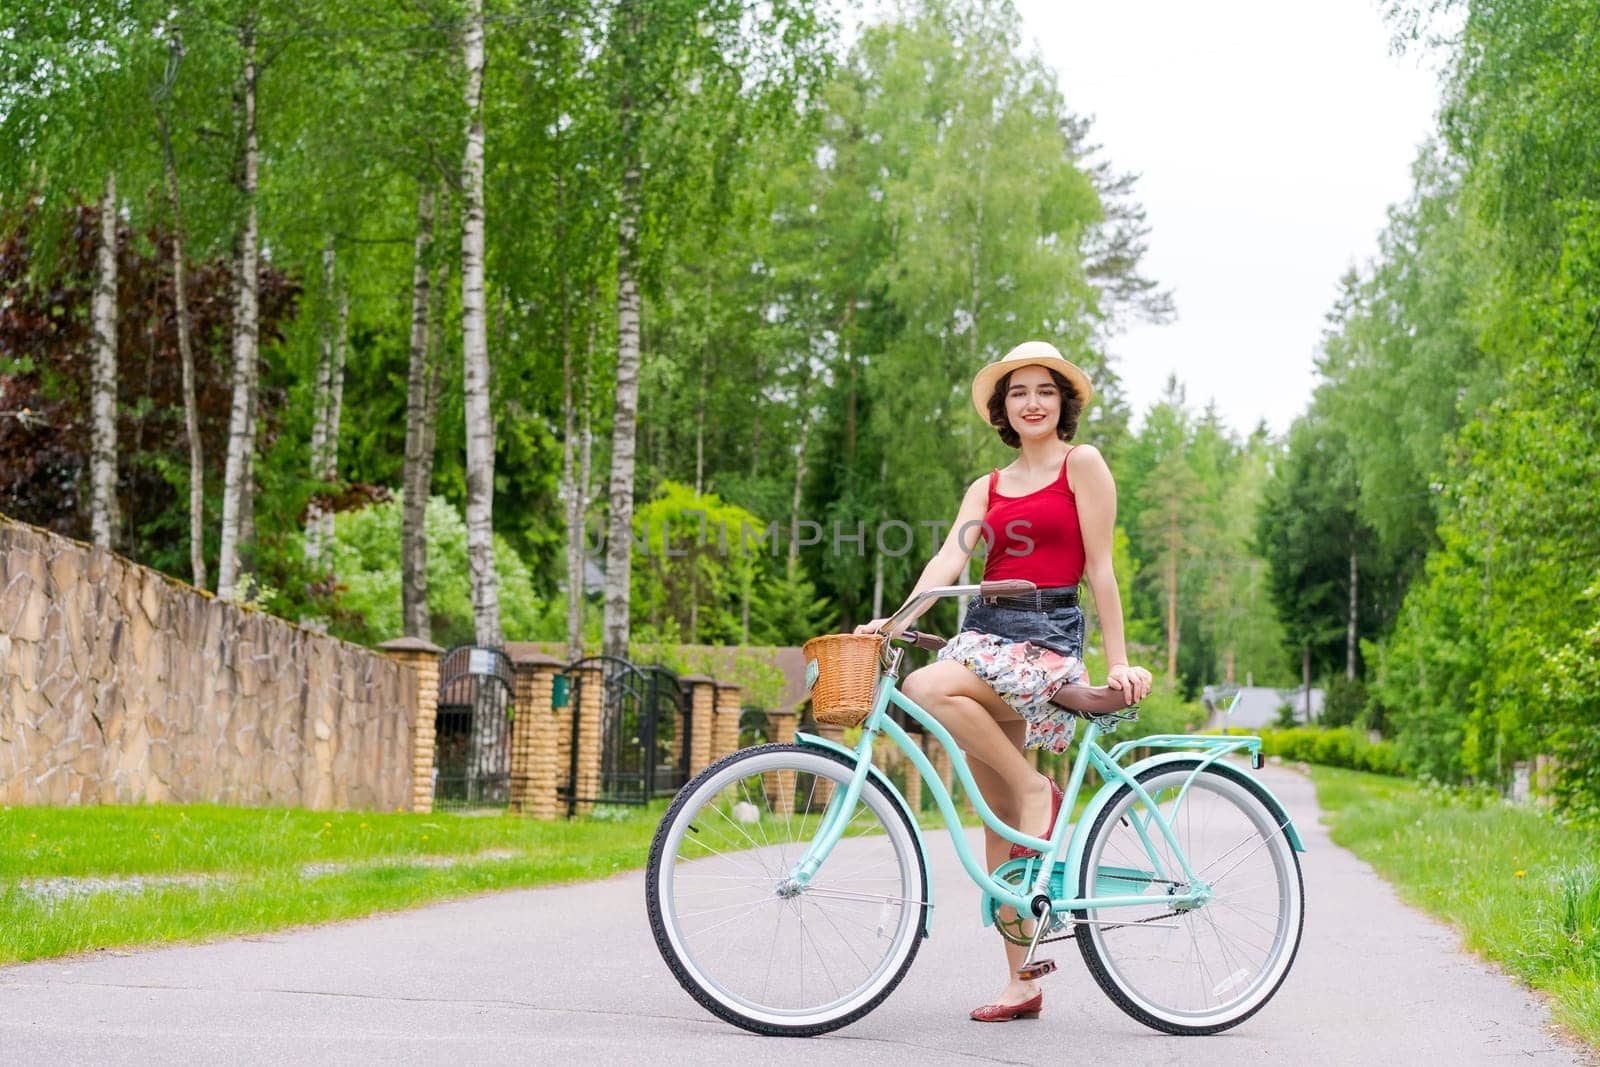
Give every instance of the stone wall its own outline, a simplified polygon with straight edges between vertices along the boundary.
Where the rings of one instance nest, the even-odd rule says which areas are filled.
[[[0,803],[13,804],[188,802],[393,810],[412,807],[413,734],[418,714],[417,676],[412,669],[374,652],[223,601],[120,557],[0,516]]]

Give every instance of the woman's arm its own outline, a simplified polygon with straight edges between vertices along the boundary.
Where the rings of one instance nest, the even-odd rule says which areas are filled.
[[[928,563],[907,600],[928,589],[954,584],[980,538],[983,519],[987,511],[987,476],[973,482],[965,493],[953,525],[940,549]],[[934,601],[928,601],[915,610],[900,629],[904,630],[918,617],[933,606]],[[877,619],[855,628],[857,633],[875,632],[887,619]]]
[[[1083,445],[1074,449],[1069,458],[1068,476],[1075,495],[1085,554],[1085,576],[1094,597],[1108,665],[1107,685],[1125,692],[1130,704],[1146,696],[1150,686],[1149,672],[1129,665],[1126,651],[1122,605],[1113,563],[1113,548],[1117,501],[1114,479],[1103,457],[1093,446]]]

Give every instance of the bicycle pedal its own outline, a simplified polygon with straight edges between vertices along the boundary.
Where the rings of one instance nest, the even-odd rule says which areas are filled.
[[[1039,959],[1018,969],[1016,973],[1019,980],[1028,981],[1034,980],[1056,971],[1057,965],[1053,959]]]

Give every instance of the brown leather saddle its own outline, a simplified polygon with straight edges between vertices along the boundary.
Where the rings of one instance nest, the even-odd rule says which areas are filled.
[[[1123,692],[1108,686],[1091,686],[1067,684],[1060,687],[1052,697],[1051,702],[1085,719],[1124,714],[1135,709],[1138,705],[1127,705]],[[946,640],[933,634],[908,630],[899,635],[898,639],[927,650],[936,652],[944,647]]]

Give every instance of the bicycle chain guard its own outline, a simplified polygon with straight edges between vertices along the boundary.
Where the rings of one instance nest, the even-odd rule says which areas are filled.
[[[993,897],[987,897],[986,902],[993,925],[1008,941],[1026,947],[1033,943],[1031,917],[1020,915]],[[1032,885],[1041,860],[1037,858],[1011,859],[995,870],[994,877],[1021,890]],[[1070,919],[1064,920],[1052,916],[1051,926],[1039,943],[1072,939],[1075,935]],[[1064,864],[1057,863],[1046,890],[1053,899],[1066,898]],[[1002,914],[1002,909],[1009,912],[1009,916]]]
[[[1026,947],[1032,945],[1031,918],[1012,912],[1009,917],[1001,915],[1002,908],[1012,911],[993,897],[985,897],[991,923],[1007,941]],[[995,878],[1019,889],[1031,886],[1041,861],[1038,857],[1007,861],[992,873]],[[1040,939],[1040,944],[1074,939],[1076,935],[1076,926],[1069,913],[1061,916],[1052,915],[1051,926]],[[1066,899],[1069,895],[1065,890],[1065,864],[1057,863],[1052,873],[1047,890],[1052,899]],[[1139,925],[1167,919],[1180,914],[1180,909],[1128,921],[1127,925]]]

